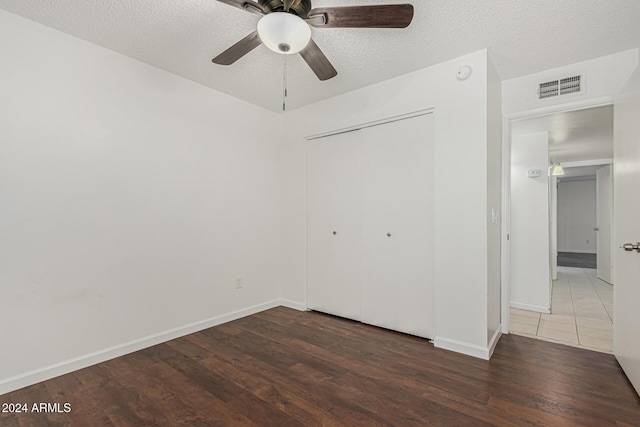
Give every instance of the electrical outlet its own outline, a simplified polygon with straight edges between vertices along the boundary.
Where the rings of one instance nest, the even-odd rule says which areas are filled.
[[[243,286],[243,280],[242,276],[236,276],[235,281],[235,288],[238,289],[242,288]]]

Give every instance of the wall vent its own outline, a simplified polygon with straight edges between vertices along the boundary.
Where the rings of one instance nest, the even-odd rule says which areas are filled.
[[[572,76],[540,83],[537,91],[539,100],[565,95],[574,94],[579,94],[584,93],[584,74],[580,74]]]

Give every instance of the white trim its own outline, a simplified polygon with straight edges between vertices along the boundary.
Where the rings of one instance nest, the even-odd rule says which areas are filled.
[[[140,350],[177,338],[260,312],[283,305],[289,307],[289,304],[301,306],[294,302],[279,300],[273,300],[265,303],[256,305],[204,320],[144,337],[108,348],[70,359],[65,361],[40,368],[7,378],[0,379],[0,395],[65,374]]]
[[[595,166],[604,165],[608,165],[613,164],[613,158],[606,158],[604,159],[599,159],[585,160],[575,161],[561,162],[562,166],[567,168],[574,167]]]
[[[307,305],[304,303],[289,300],[285,299],[281,299],[280,301],[280,305],[289,308],[300,311],[307,311],[308,309]]]
[[[515,121],[534,118],[549,115],[549,114],[595,108],[602,106],[612,105],[616,99],[612,96],[598,97],[600,98],[586,99],[569,103],[558,104],[549,106],[526,110],[520,112],[505,114],[504,118],[509,121]]]
[[[526,304],[514,302],[510,302],[510,307],[513,308],[536,312],[547,314],[550,314],[550,308],[548,307],[536,305]]]
[[[501,336],[502,335],[501,328],[499,328],[498,327],[489,341],[488,349],[489,347],[488,359],[490,359]]]
[[[317,134],[307,136],[303,137],[308,141],[335,135],[359,130],[361,129],[380,125],[393,122],[407,119],[433,113],[434,112],[434,108],[425,109],[394,116],[388,117],[373,121],[354,125],[334,130],[324,132]]]
[[[452,339],[437,337],[433,341],[434,347],[452,351],[487,360],[490,358],[492,351],[489,347],[484,347]],[[497,333],[499,333],[498,329]]]

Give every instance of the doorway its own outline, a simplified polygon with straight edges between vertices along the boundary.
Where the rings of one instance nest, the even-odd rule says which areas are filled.
[[[509,145],[505,159],[509,159],[509,190],[505,196],[511,215],[507,220],[507,251],[509,282],[507,306],[509,321],[505,322],[509,332],[599,351],[612,352],[613,291],[610,284],[598,279],[594,266],[580,266],[558,265],[558,257],[567,258],[566,254],[596,258],[596,252],[607,245],[598,245],[599,224],[596,218],[596,172],[609,167],[613,154],[613,105],[607,104],[556,111],[548,114],[511,119],[506,127]],[[553,176],[551,165],[559,163],[564,169],[564,176]],[[584,195],[593,200],[588,212],[580,213],[581,205],[585,205]],[[610,259],[610,255],[602,256],[602,260]]]

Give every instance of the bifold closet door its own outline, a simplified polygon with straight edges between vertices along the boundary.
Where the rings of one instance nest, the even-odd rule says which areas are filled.
[[[307,184],[308,234],[308,288],[307,302],[310,309],[358,320],[360,316],[360,169],[360,149],[358,131],[334,135],[308,142],[308,180]]]
[[[432,113],[364,129],[361,134],[362,225],[361,229],[362,252],[361,266],[362,306],[361,321],[368,323],[424,337],[433,337],[433,298],[434,178],[434,137]]]

